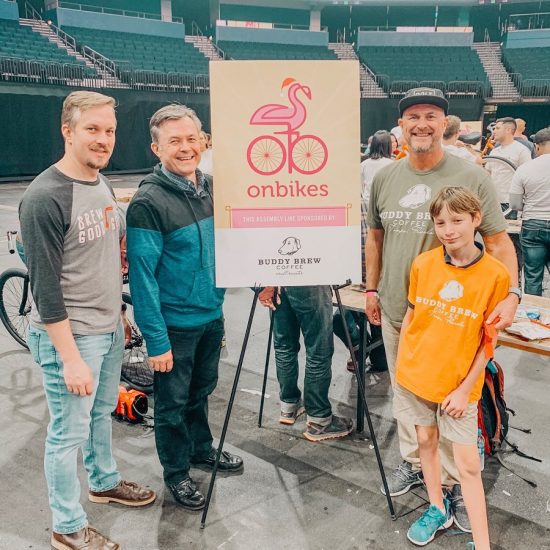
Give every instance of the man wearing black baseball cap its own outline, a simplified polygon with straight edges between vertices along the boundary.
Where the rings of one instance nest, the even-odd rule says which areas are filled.
[[[419,88],[415,88],[408,90],[404,96],[399,102],[399,111],[401,118],[406,109],[414,105],[423,104],[428,104],[440,107],[444,112],[446,117],[448,113],[449,104],[442,91],[434,88],[421,87]]]
[[[366,245],[367,285],[366,313],[371,324],[381,325],[392,385],[394,384],[395,365],[401,326],[407,307],[410,267],[417,254],[441,246],[434,233],[429,213],[430,201],[443,186],[464,186],[480,197],[483,217],[479,230],[483,237],[486,250],[507,266],[511,276],[512,286],[510,295],[497,305],[487,320],[500,329],[511,325],[519,300],[517,262],[514,247],[506,232],[506,224],[490,177],[484,170],[470,162],[444,152],[442,137],[447,124],[448,102],[441,90],[426,87],[410,89],[399,102],[400,124],[409,152],[409,156],[379,170],[373,181],[367,221],[369,228]],[[387,479],[391,496],[404,494],[411,488],[422,483],[415,425],[398,421],[399,444],[403,461]],[[452,444],[443,438],[440,444],[443,485],[447,487],[455,521],[459,528],[470,532],[469,522],[464,507],[457,469],[453,459]],[[453,322],[452,317],[446,316],[446,322]]]
[[[522,226],[520,236],[520,242],[524,258],[525,293],[541,296],[545,265],[550,254],[550,128],[541,129],[533,136],[537,157],[521,165],[514,174],[510,188],[510,207],[517,210],[522,210]]]

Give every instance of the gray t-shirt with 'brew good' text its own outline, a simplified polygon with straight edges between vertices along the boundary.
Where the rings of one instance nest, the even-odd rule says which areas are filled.
[[[429,171],[417,171],[411,168],[407,157],[382,169],[375,177],[372,186],[367,220],[369,228],[384,229],[381,278],[378,287],[383,313],[394,326],[400,326],[406,311],[410,269],[413,261],[419,254],[441,245],[435,234],[429,211],[430,203],[440,189],[446,186],[465,186],[478,195],[481,201],[483,218],[479,230],[482,236],[495,234],[506,229],[506,224],[489,175],[481,168],[461,158],[445,153],[443,159]]]
[[[95,182],[78,181],[64,175],[54,165],[36,177],[24,194],[19,207],[21,233],[35,306],[32,310],[31,323],[38,327],[68,319],[74,335],[93,335],[114,332],[120,320],[122,282],[121,278],[120,239],[124,229],[124,223],[121,217],[109,183],[101,174]]]

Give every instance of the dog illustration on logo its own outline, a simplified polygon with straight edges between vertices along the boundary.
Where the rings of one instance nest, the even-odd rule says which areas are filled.
[[[404,208],[410,208],[415,209],[429,201],[431,197],[431,188],[424,184],[419,184],[411,187],[407,190],[407,194],[399,200],[399,205]]]
[[[295,237],[288,237],[283,240],[282,246],[279,248],[278,253],[282,255],[292,255],[296,253],[301,247],[301,243],[299,239]]]
[[[444,300],[448,302],[454,301],[460,298],[464,295],[464,288],[462,284],[455,280],[451,280],[447,282],[439,292],[439,296]]]

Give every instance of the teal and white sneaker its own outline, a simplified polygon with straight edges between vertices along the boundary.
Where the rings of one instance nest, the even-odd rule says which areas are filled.
[[[475,550],[475,546],[474,542],[468,542],[467,544],[468,550]]]
[[[453,517],[450,508],[450,504],[448,500],[444,498],[444,504],[446,513],[444,514],[434,505],[430,505],[428,509],[423,513],[421,517],[412,524],[407,533],[407,538],[414,544],[418,546],[424,546],[433,540],[438,530],[446,529],[452,525],[453,521]]]

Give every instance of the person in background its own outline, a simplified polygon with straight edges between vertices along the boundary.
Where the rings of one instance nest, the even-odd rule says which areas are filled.
[[[200,139],[201,155],[201,159],[198,168],[202,173],[212,176],[213,174],[213,152],[211,144],[211,135],[201,130]]]
[[[507,218],[513,219],[517,219],[517,212],[513,211],[509,208],[509,195],[512,178],[515,170],[502,161],[491,161],[490,157],[493,156],[506,159],[514,165],[516,169],[523,164],[530,160],[531,156],[527,148],[514,140],[514,134],[516,130],[516,124],[515,119],[508,117],[497,119],[493,132],[493,136],[498,146],[491,150],[489,157],[486,162],[485,167],[489,172],[497,193],[501,207]]]
[[[474,163],[481,165],[482,161],[480,156],[474,154],[469,151],[465,144],[464,144],[458,140],[460,133],[461,120],[458,116],[450,115],[448,117],[448,123],[443,135],[443,148],[449,153]]]
[[[526,163],[519,167],[513,177],[510,189],[510,207],[522,211],[522,224],[520,236],[520,243],[523,251],[524,271],[524,291],[528,294],[541,296],[545,265],[550,262],[550,128],[544,128],[535,134],[534,141],[537,154],[537,158]]]
[[[533,143],[529,140],[525,134],[526,124],[524,120],[520,118],[516,118],[516,130],[514,134],[514,140],[520,143],[529,149],[533,160],[536,156],[536,152]]]
[[[307,416],[304,438],[316,442],[347,437],[353,430],[353,420],[333,414],[328,395],[332,376],[331,368],[334,345],[332,326],[332,295],[330,286],[301,286],[276,288],[267,286],[260,292],[259,299],[263,306],[273,310],[273,334],[277,377],[280,387],[280,424],[293,425],[300,416],[305,412]],[[302,334],[306,353],[303,400],[298,384],[299,371],[298,354],[300,347],[300,333]]]
[[[399,152],[399,146],[397,137],[392,133],[390,133],[391,143],[391,149],[392,157],[396,156]]]
[[[391,148],[392,146],[390,134],[385,130],[379,130],[373,135],[368,156],[361,164],[362,199],[365,212],[368,210],[368,206],[370,191],[374,177],[379,170],[393,162],[391,157],[392,153]]]
[[[362,282],[366,282],[365,264],[365,244],[368,227],[366,218],[368,209],[369,196],[373,178],[380,169],[394,162],[391,156],[391,142],[390,133],[385,130],[379,130],[372,137],[368,158],[361,163],[362,196],[361,201],[361,239],[362,261]],[[345,319],[350,335],[353,348],[350,352],[350,358],[347,362],[347,370],[354,373],[354,365],[351,356],[352,350],[357,361],[359,360],[358,351],[359,351],[361,314],[345,309]],[[387,372],[387,365],[383,344],[371,351],[369,372]],[[341,313],[337,309],[333,317],[333,326],[334,334],[347,346],[344,328]],[[382,339],[380,326],[370,325],[369,343]]]

